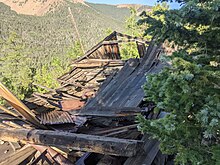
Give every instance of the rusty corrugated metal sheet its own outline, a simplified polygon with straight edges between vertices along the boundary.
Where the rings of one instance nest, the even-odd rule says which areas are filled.
[[[46,113],[41,113],[38,117],[40,120],[41,124],[48,125],[58,124],[73,123],[78,126],[83,124],[84,122],[85,124],[86,118],[84,117],[74,116],[69,114],[68,112],[53,110],[55,111],[44,112]]]

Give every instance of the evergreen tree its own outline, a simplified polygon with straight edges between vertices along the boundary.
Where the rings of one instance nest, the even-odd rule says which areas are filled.
[[[147,77],[147,82],[144,87],[146,95],[146,100],[153,101],[156,105],[155,111],[162,109],[167,112],[166,117],[156,120],[146,120],[143,116],[139,116],[140,128],[143,132],[147,132],[160,141],[160,148],[164,153],[176,155],[176,162],[182,164],[198,164],[207,165],[214,164],[218,165],[220,162],[219,152],[220,154],[220,137],[219,133],[220,127],[220,40],[220,0],[175,0],[182,3],[182,7],[178,10],[155,11],[154,14],[158,17],[163,16],[163,22],[162,20],[147,16],[139,21],[142,23],[146,23],[150,25],[146,32],[154,35],[158,42],[164,42],[165,40],[172,41],[179,46],[179,50],[173,53],[173,55],[165,58],[173,64],[156,75],[151,75]]]

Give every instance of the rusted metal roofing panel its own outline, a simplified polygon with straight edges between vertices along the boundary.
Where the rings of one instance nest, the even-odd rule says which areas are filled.
[[[67,112],[54,110],[55,111],[51,111],[43,113],[42,113],[38,116],[40,120],[41,124],[47,125],[60,124],[69,123],[73,123],[78,126],[84,124],[86,120],[86,118],[82,117],[73,116],[71,115]]]

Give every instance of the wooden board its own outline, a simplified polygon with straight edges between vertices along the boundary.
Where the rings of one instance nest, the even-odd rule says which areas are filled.
[[[36,150],[32,147],[24,147],[24,148],[14,153],[8,157],[4,161],[0,162],[0,165],[16,165],[21,163],[30,156],[36,152]]]

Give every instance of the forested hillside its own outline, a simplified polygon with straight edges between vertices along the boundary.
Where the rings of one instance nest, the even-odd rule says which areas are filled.
[[[90,6],[64,1],[66,2],[42,16],[34,16],[18,14],[10,9],[11,8],[0,2],[0,48],[1,52],[0,57],[0,65],[9,67],[7,68],[1,67],[0,71],[1,75],[0,81],[7,84],[17,94],[22,93],[27,90],[29,94],[33,90],[29,82],[33,81],[52,88],[57,86],[56,82],[56,78],[68,70],[68,66],[72,59],[76,58],[78,56],[82,55],[82,50],[78,41],[76,31],[74,27],[74,23],[71,18],[68,8],[70,8],[75,21],[85,50],[90,48],[106,35],[106,30],[110,29],[122,32],[125,30],[124,25],[124,21],[129,15],[129,9],[120,9],[120,10],[113,6],[104,5],[100,6],[94,4]],[[10,70],[13,65],[11,65],[13,60],[17,60],[17,58],[22,59],[27,59],[22,61],[22,66],[27,66],[28,70],[22,70],[18,65],[16,76],[13,75],[15,71],[6,74],[5,69]],[[13,88],[20,84],[12,85],[12,83],[24,81],[25,82],[28,82],[25,87],[18,90]],[[110,9],[108,11],[99,10],[105,6]],[[121,17],[117,18],[117,15],[113,16],[114,9]],[[13,58],[9,58],[5,59],[6,57],[10,57],[11,54]],[[23,83],[19,86],[21,86],[26,83]],[[24,97],[25,95],[20,96]]]

